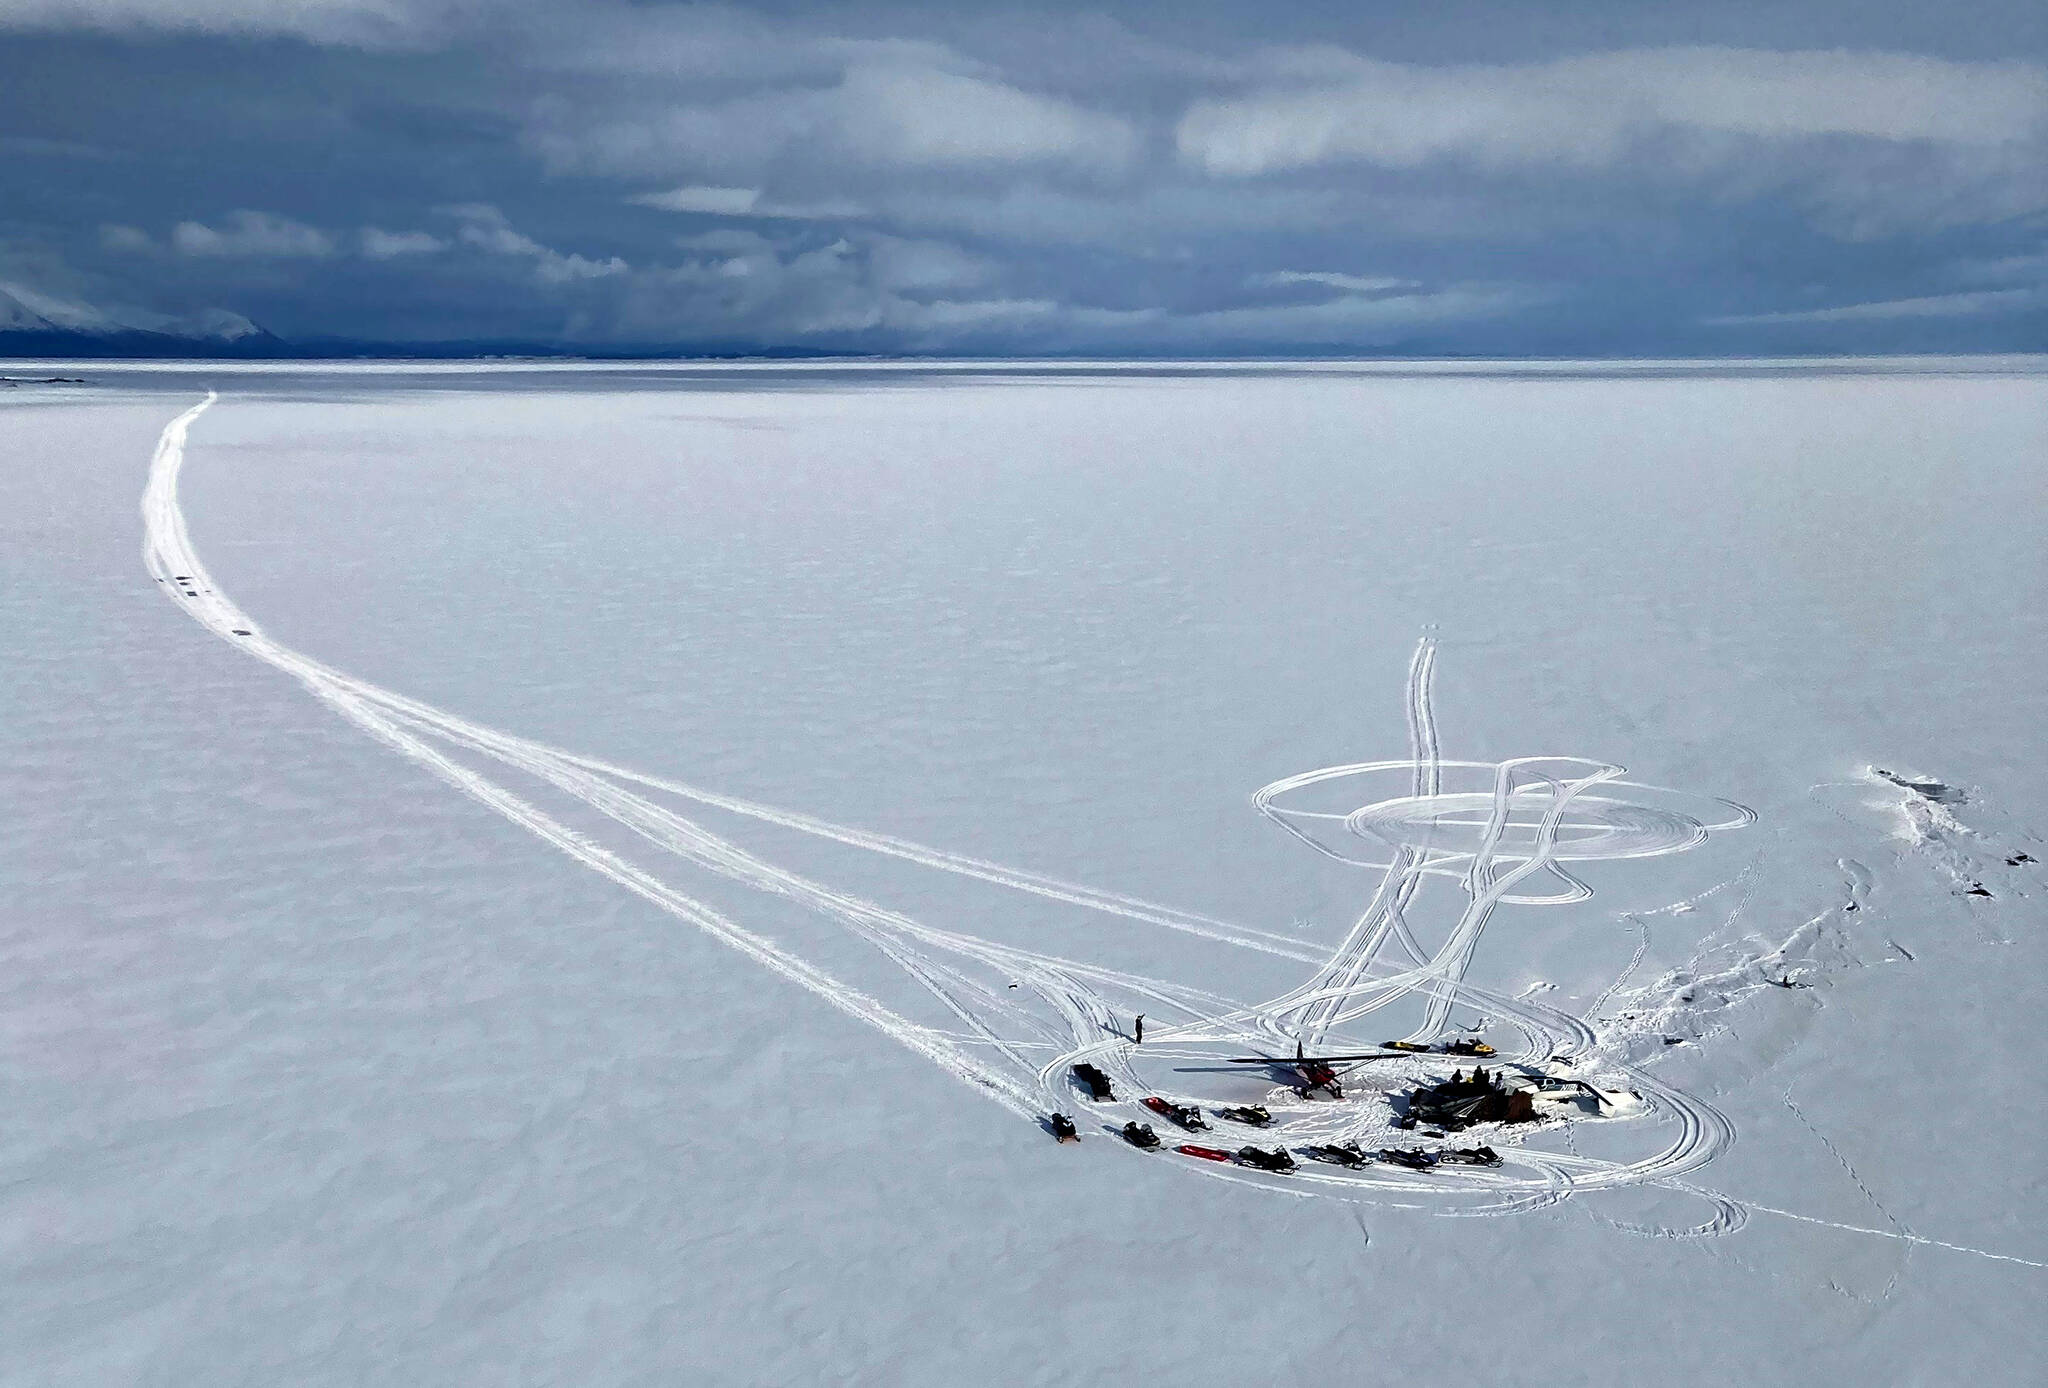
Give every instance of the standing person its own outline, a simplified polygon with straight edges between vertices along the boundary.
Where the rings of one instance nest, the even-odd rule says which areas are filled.
[[[1143,1014],[1138,1014],[1135,1019],[1134,1032],[1134,1044],[1142,1044],[1143,1038]]]

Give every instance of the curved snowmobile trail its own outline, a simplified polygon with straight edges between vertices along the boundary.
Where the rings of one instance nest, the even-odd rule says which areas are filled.
[[[1717,1109],[1610,1053],[1582,1018],[1472,984],[1466,974],[1497,912],[1584,900],[1593,890],[1577,875],[1603,862],[1680,853],[1755,820],[1744,807],[1629,781],[1618,765],[1550,755],[1487,763],[1442,758],[1430,696],[1437,644],[1425,636],[1408,670],[1409,757],[1307,771],[1256,791],[1255,809],[1320,854],[1379,873],[1364,908],[1332,952],[1285,936],[696,788],[501,732],[338,671],[273,639],[213,582],[189,535],[177,492],[190,427],[217,399],[212,392],[162,431],[142,500],[145,565],[174,602],[214,635],[288,675],[349,722],[564,854],[919,1055],[1020,1117],[1077,1108],[1072,1066],[1089,1062],[1109,1076],[1117,1099],[1078,1108],[1100,1122],[1091,1138],[1153,1115],[1134,1101],[1148,1093],[1187,1105],[1264,1104],[1273,1122],[1261,1131],[1219,1117],[1217,1142],[1412,1148],[1416,1139],[1395,1129],[1401,1092],[1449,1079],[1455,1056],[1479,1055],[1524,1086],[1539,1117],[1517,1126],[1486,1125],[1498,1164],[1305,1163],[1287,1174],[1168,1154],[1157,1157],[1212,1178],[1275,1190],[1472,1215],[1526,1210],[1583,1192],[1654,1183],[1703,1197],[1715,1213],[1696,1229],[1653,1231],[1680,1238],[1732,1231],[1747,1217],[1742,1204],[1682,1181],[1733,1142],[1733,1127]],[[1205,941],[1295,961],[1312,971],[1296,988],[1259,1003],[938,927],[774,864],[674,809],[682,801]],[[801,906],[871,945],[924,991],[948,1023],[935,1027],[844,981],[670,882],[640,856],[665,868],[687,866]],[[1619,1124],[1652,1139],[1632,1161],[1581,1157],[1568,1139],[1578,1123]],[[1377,1054],[1346,1076],[1347,1100],[1318,1100],[1297,1051]],[[514,788],[520,778],[630,834],[634,855],[591,837]],[[1415,1019],[1399,1050],[1363,1040],[1358,1024],[1402,1002]],[[1478,1014],[1491,1046],[1446,1051],[1454,1007]],[[1459,898],[1422,920],[1427,883],[1454,882]],[[1123,1020],[1141,1012],[1150,1020],[1142,1048],[1123,1035]],[[1897,1231],[1859,1231],[1952,1247]],[[1536,1145],[1561,1130],[1564,1151]]]

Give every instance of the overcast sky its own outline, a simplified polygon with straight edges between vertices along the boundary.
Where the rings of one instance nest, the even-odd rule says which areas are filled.
[[[64,302],[173,314],[226,307],[288,338],[997,353],[1387,351],[1560,354],[2020,349],[2048,347],[2048,3],[1491,0],[1108,3],[686,4],[517,0],[0,0],[0,286]]]

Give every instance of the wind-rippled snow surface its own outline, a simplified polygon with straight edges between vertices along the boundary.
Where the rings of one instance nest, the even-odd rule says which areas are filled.
[[[0,1381],[8,1384],[1274,1382],[2019,1382],[2041,1375],[2048,1262],[2036,1020],[2044,1002],[2047,367],[2011,360],[1624,367],[103,367],[0,395],[0,609],[8,639],[0,901]],[[1338,1099],[1246,1057],[1380,1050],[1483,1039],[1540,1116],[1439,1137],[1394,1126],[1410,1092],[1472,1061],[1418,1053],[1354,1065]],[[1179,1143],[1497,1150],[1499,1168],[1313,1163],[1285,1176],[1180,1155]],[[1192,1139],[1132,1102],[1150,1092],[1212,1112]],[[1089,1105],[1067,1075],[1078,1059],[1110,1072],[1117,1102]],[[1112,1135],[1127,1118],[1154,1122],[1166,1147],[1141,1154]],[[1075,1113],[1082,1142],[1053,1144],[1036,1117]],[[1275,1114],[1263,1131],[1212,1114],[1248,1102]]]

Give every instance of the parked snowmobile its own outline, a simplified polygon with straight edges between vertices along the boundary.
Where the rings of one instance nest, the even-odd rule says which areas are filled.
[[[1413,1170],[1422,1171],[1427,1170],[1436,1165],[1439,1158],[1434,1154],[1417,1149],[1381,1149],[1377,1154],[1379,1160]]]
[[[1157,1096],[1148,1096],[1142,1101],[1147,1108],[1185,1129],[1192,1130],[1206,1130],[1207,1126],[1198,1108],[1192,1105],[1177,1105]]]
[[[1051,1130],[1057,1141],[1063,1143],[1079,1141],[1078,1132],[1074,1121],[1067,1115],[1057,1112],[1050,1115],[1049,1120]]]
[[[1465,1165],[1491,1168],[1502,1166],[1502,1158],[1490,1147],[1482,1146],[1469,1149],[1449,1149],[1438,1153],[1438,1162],[1446,1164]]]
[[[1295,1163],[1287,1151],[1281,1147],[1267,1150],[1247,1145],[1236,1152],[1236,1161],[1260,1170],[1277,1173],[1292,1173],[1295,1169]]]
[[[1126,1123],[1120,1133],[1127,1142],[1136,1147],[1147,1150],[1156,1149],[1161,1145],[1160,1140],[1150,1125],[1133,1121]]]
[[[1444,1047],[1445,1053],[1454,1055],[1478,1057],[1491,1057],[1497,1054],[1496,1048],[1478,1040],[1458,1040],[1447,1043]]]
[[[1090,1098],[1096,1101],[1108,1101],[1114,1098],[1109,1079],[1105,1074],[1092,1064],[1082,1063],[1072,1066],[1072,1074],[1088,1089]]]
[[[1315,1161],[1356,1169],[1366,1166],[1374,1160],[1354,1143],[1305,1146],[1298,1151]]]
[[[1412,1053],[1428,1053],[1431,1048],[1425,1044],[1408,1041],[1391,1040],[1381,1043],[1385,1048]]]
[[[1785,989],[1809,989],[1811,984],[1794,979],[1788,974],[1778,979],[1766,979],[1772,986]]]
[[[1212,1110],[1217,1117],[1230,1121],[1263,1128],[1272,1122],[1271,1113],[1263,1106],[1251,1105],[1238,1107],[1225,1107]]]

